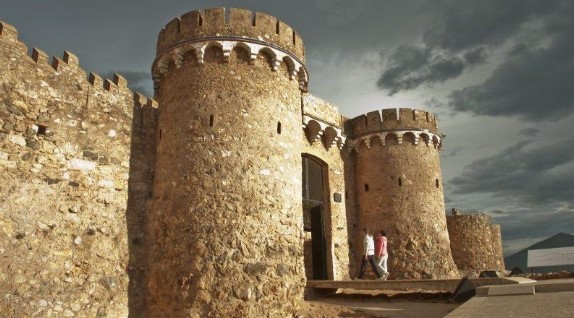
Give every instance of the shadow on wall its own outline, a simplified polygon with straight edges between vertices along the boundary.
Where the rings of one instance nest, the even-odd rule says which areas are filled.
[[[147,265],[150,255],[150,244],[146,231],[146,219],[148,202],[152,195],[155,158],[157,107],[157,103],[138,94],[134,105],[132,127],[132,135],[130,147],[130,164],[128,190],[128,198],[126,214],[126,220],[128,236],[129,256],[128,272],[129,278],[128,297],[129,317],[140,317],[145,316],[146,306],[145,292],[147,288]]]

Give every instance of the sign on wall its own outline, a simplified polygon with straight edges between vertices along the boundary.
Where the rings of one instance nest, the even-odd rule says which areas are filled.
[[[562,248],[541,249],[535,250],[528,250],[527,265],[529,267],[551,266],[564,265],[570,265],[574,264],[574,247],[564,247]]]

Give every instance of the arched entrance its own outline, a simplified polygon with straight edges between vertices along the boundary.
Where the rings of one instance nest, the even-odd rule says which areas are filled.
[[[325,195],[327,187],[326,175],[327,167],[323,161],[309,155],[303,154],[302,158],[303,166],[303,179],[303,213],[305,237],[305,266],[307,279],[322,280],[328,279],[327,266],[327,250],[325,224],[325,213],[328,208]]]

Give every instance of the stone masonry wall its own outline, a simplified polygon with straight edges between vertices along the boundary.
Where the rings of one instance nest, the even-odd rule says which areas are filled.
[[[501,228],[499,224],[491,224],[491,229],[490,227],[491,232],[492,252],[492,256],[494,261],[493,264],[498,271],[504,271],[506,268],[504,260],[503,248],[502,243],[501,232]]]
[[[501,260],[502,251],[497,248],[500,244],[500,237],[496,233],[492,234],[493,228],[496,232],[496,227],[492,227],[490,216],[483,214],[459,214],[447,216],[448,231],[451,238],[451,247],[454,260],[461,274],[465,276],[477,277],[481,271],[488,270],[493,270],[500,271],[504,270],[504,264]]]
[[[297,311],[303,295],[304,280],[302,226],[301,94],[299,81],[291,76],[290,66],[284,61],[274,61],[269,49],[250,52],[241,44],[226,52],[226,47],[211,45],[177,56],[177,52],[164,51],[155,62],[161,64],[165,56],[177,57],[168,67],[156,64],[153,69],[161,72],[156,92],[161,105],[158,111],[158,138],[152,207],[148,216],[151,250],[148,290],[148,313],[152,316],[164,315],[202,317],[215,312],[218,316],[245,317],[290,316]],[[202,27],[216,36],[218,28],[203,19]],[[228,33],[222,19],[220,25],[222,34]],[[182,31],[180,37],[193,41]],[[164,38],[160,35],[160,46]]]
[[[348,225],[346,211],[344,164],[342,157],[342,151],[335,145],[327,145],[321,140],[313,141],[309,141],[303,130],[301,137],[304,141],[302,151],[303,155],[310,155],[319,159],[325,163],[327,167],[328,182],[325,189],[326,201],[329,205],[326,208],[325,222],[327,248],[329,252],[327,256],[328,274],[328,279],[340,280],[349,279],[349,252],[347,231]],[[308,115],[326,122],[338,123],[339,116],[336,108],[327,102],[309,94],[303,94],[303,114]],[[306,250],[306,275],[309,280],[312,276],[312,267],[310,251]],[[341,194],[342,202],[335,202],[334,197],[335,193]],[[306,237],[306,247],[310,247],[310,233]],[[338,125],[333,127],[341,128]]]
[[[408,109],[386,109],[381,112],[374,112],[346,121],[346,129],[349,139],[347,146],[352,153],[352,160],[354,164],[358,225],[356,229],[360,233],[363,227],[368,227],[373,235],[383,228],[387,233],[389,248],[389,270],[391,279],[434,279],[457,278],[458,274],[452,258],[444,211],[444,200],[438,150],[440,143],[434,116],[421,111]],[[362,234],[354,233],[353,237],[357,240],[354,259],[359,260],[362,252]]]
[[[133,93],[126,88],[126,81],[120,76],[104,81],[93,73],[89,80],[73,54],[65,52],[63,58],[54,58],[50,63],[46,54],[36,48],[29,57],[26,46],[17,40],[17,31],[10,25],[0,22],[0,291],[0,311],[2,317],[125,317],[128,313],[128,235],[126,229],[126,206],[128,186],[129,148],[134,102]]]
[[[150,242],[147,233],[147,213],[153,193],[153,184],[155,169],[156,138],[157,128],[157,103],[153,100],[136,93],[132,124],[128,194],[126,217],[129,248],[129,262],[128,266],[129,282],[128,298],[130,316],[139,317],[145,316],[146,305],[147,271],[147,265],[149,258],[149,250]]]

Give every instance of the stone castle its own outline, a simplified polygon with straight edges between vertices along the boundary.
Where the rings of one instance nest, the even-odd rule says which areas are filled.
[[[307,92],[309,78],[302,38],[290,26],[267,14],[239,9],[216,8],[189,12],[169,22],[159,35],[156,58],[152,66],[155,100],[129,90],[125,78],[116,74],[112,81],[82,70],[77,57],[69,52],[50,61],[44,52],[34,47],[30,55],[14,27],[0,21],[0,267],[0,316],[131,317],[282,316],[295,315],[303,298],[306,279],[340,280],[355,277],[362,250],[362,228],[388,233],[390,279],[447,279],[488,270],[504,270],[500,230],[486,215],[446,215],[439,158],[442,141],[434,114],[414,109],[384,109],[350,119],[340,115],[335,106]]]

